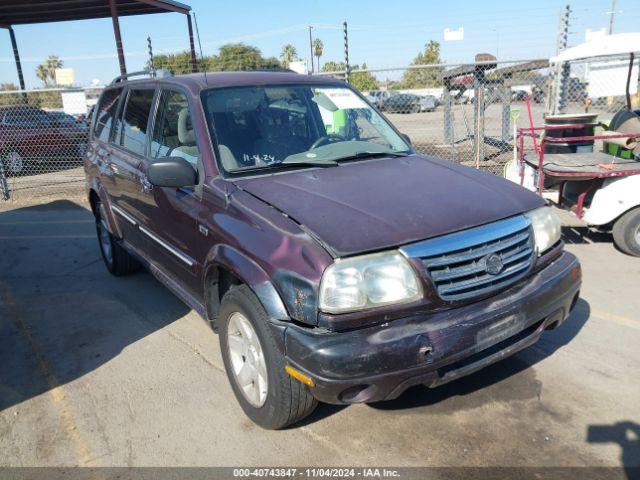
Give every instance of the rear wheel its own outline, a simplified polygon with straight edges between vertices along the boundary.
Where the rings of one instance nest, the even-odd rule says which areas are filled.
[[[110,233],[106,219],[104,209],[100,201],[95,206],[95,215],[96,227],[101,254],[105,265],[111,274],[118,276],[123,276],[133,273],[139,269],[140,265],[138,261],[118,243],[114,236]]]
[[[613,230],[613,234],[614,242],[618,248],[629,255],[640,256],[640,206],[627,212],[623,215],[614,223]]]
[[[221,351],[227,374],[235,395],[246,415],[259,426],[268,429],[281,429],[306,417],[315,409],[317,402],[310,392],[307,386],[289,376],[285,371],[285,360],[268,325],[268,317],[258,299],[246,285],[232,287],[223,297],[219,313]]]

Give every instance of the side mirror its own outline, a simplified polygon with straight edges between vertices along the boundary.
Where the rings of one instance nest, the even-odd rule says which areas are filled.
[[[412,142],[410,137],[407,134],[401,133],[402,138],[411,146],[412,146]]]
[[[183,158],[173,156],[161,158],[150,164],[147,171],[147,176],[150,183],[156,186],[163,187],[172,187],[176,188],[194,186],[197,182],[197,174],[195,168],[187,161]]]

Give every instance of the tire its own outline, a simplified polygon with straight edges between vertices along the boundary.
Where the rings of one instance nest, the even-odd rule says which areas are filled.
[[[640,257],[640,207],[637,207],[623,214],[613,225],[613,236],[615,245],[622,251],[630,255]]]
[[[5,171],[5,172],[13,175],[17,175],[23,172],[26,166],[26,162],[23,156],[16,150],[9,150],[4,153],[2,159]]]
[[[268,325],[268,316],[257,298],[246,285],[231,286],[222,299],[219,315],[220,329],[219,333],[221,350],[226,372],[235,395],[246,415],[255,423],[265,429],[280,429],[293,424],[308,416],[317,407],[317,401],[311,394],[307,386],[289,376],[284,370],[286,362]],[[253,379],[242,387],[240,377],[243,371],[251,371],[243,377]],[[249,324],[254,335],[242,333],[247,331],[245,321]]]
[[[112,275],[117,276],[124,276],[134,273],[140,269],[140,263],[128,252],[122,247],[116,239],[109,231],[105,218],[102,203],[98,202],[95,206],[95,214],[96,228],[100,250],[105,266]]]

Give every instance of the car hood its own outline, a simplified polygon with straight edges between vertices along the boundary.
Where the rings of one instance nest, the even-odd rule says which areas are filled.
[[[439,159],[417,155],[407,157],[378,159],[352,163],[344,163],[336,167],[291,171],[266,176],[234,180],[237,186],[286,214],[305,228],[336,257],[394,247],[499,220],[544,205],[544,201],[536,195],[513,183],[493,175]]]

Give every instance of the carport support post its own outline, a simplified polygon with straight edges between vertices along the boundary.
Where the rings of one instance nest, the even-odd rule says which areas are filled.
[[[14,31],[12,27],[8,26],[7,28],[9,32],[11,42],[19,81],[20,89],[25,91],[25,85],[22,68],[21,66],[21,62],[18,49]]]
[[[191,17],[189,13],[187,13],[188,29],[190,45],[191,60],[192,66],[192,72],[195,73],[198,71],[197,61],[196,56],[194,40],[193,30]]]
[[[126,67],[121,36],[119,24],[117,8],[115,0],[109,0],[110,11],[112,19],[113,27],[115,38],[117,51],[120,70],[121,75],[126,75]]]

